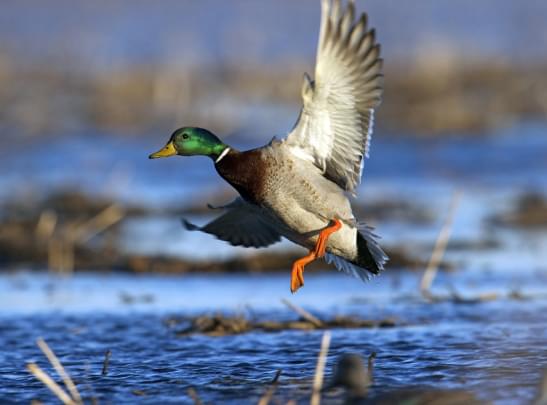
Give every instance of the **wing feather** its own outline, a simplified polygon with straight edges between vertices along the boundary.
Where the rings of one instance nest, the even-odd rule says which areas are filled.
[[[193,231],[199,231],[214,235],[219,239],[228,242],[234,246],[254,247],[256,248],[269,246],[281,240],[281,235],[270,225],[262,218],[254,207],[240,199],[237,199],[233,202],[220,208],[227,208],[227,211],[202,227],[193,224],[183,219],[183,223],[188,230]]]
[[[363,13],[356,22],[354,1],[350,0],[344,11],[340,0],[322,0],[322,14],[314,82],[306,73],[302,89],[303,106],[298,121],[286,140],[291,151],[298,157],[311,161],[322,170],[325,176],[347,191],[353,192],[360,182],[364,157],[368,157],[374,119],[374,109],[380,104],[383,91],[383,63],[380,57],[381,47],[376,42],[375,30],[367,28],[367,15]]]

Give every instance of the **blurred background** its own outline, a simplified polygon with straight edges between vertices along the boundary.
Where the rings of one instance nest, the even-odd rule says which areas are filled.
[[[189,1],[99,0],[93,2],[6,0],[0,12],[0,305],[4,318],[33,316],[56,313],[145,313],[233,311],[248,307],[274,312],[283,307],[278,298],[289,295],[289,264],[303,252],[286,241],[266,250],[234,248],[207,235],[184,231],[181,216],[202,224],[212,217],[205,204],[229,202],[236,194],[218,177],[208,158],[175,158],[149,162],[148,154],[162,147],[175,128],[192,125],[208,128],[238,149],[252,148],[286,134],[299,116],[302,73],[313,73],[320,14],[319,0],[282,1],[220,0]],[[483,370],[511,357],[521,359],[500,376],[484,373],[476,381],[493,385],[484,398],[497,399],[516,394],[499,388],[510,381],[529,388],[521,398],[530,398],[534,382],[524,377],[524,369],[538,372],[547,359],[536,357],[533,339],[546,338],[545,299],[547,268],[547,2],[539,0],[415,0],[358,0],[357,8],[368,13],[371,27],[375,27],[385,63],[385,98],[378,111],[370,158],[365,163],[362,186],[353,202],[358,217],[374,226],[391,261],[385,274],[365,285],[321,264],[307,272],[306,285],[293,300],[327,314],[348,311],[370,317],[395,316],[409,323],[470,322],[469,313],[449,306],[439,311],[424,302],[400,304],[403,295],[415,294],[455,192],[461,193],[437,285],[440,291],[475,296],[495,291],[498,307],[481,306],[471,328],[478,333],[502,311],[508,316],[499,320],[501,347],[518,328],[524,352],[514,356],[492,352]],[[412,337],[416,345],[431,345],[429,330]],[[386,353],[384,372],[399,370]],[[465,376],[441,370],[448,382]],[[463,341],[480,341],[485,336],[469,334]],[[379,337],[378,344],[397,341],[396,337]],[[388,384],[409,383],[408,376]],[[431,383],[431,374],[423,374],[423,382]]]
[[[94,256],[103,249],[116,256],[155,254],[189,259],[194,252],[210,259],[253,253],[183,231],[178,220],[181,214],[207,215],[206,203],[229,201],[234,193],[217,176],[207,158],[147,161],[147,154],[162,146],[176,127],[191,125],[207,127],[240,149],[265,144],[273,136],[283,137],[295,122],[300,106],[300,88],[303,72],[313,72],[320,8],[315,0],[293,2],[213,1],[164,1],[159,5],[148,1],[76,3],[57,0],[46,3],[34,1],[8,1],[0,14],[1,198],[4,225],[0,237],[1,260],[9,267],[25,262],[44,268],[46,253],[35,238],[50,239],[65,225],[89,219],[111,204],[118,204],[88,232],[118,224],[75,245]],[[538,240],[547,221],[542,193],[546,190],[547,140],[544,132],[547,107],[547,25],[543,24],[547,11],[545,2],[529,0],[521,2],[490,0],[457,2],[426,0],[415,3],[370,0],[364,4],[383,47],[386,82],[385,100],[378,112],[371,159],[366,162],[362,189],[355,201],[361,218],[377,226],[387,245],[411,246],[430,225],[435,232],[454,188],[464,192],[464,212],[456,224],[456,237],[492,243],[501,230],[539,228],[539,233],[519,233]],[[100,254],[105,263],[81,263],[85,254],[75,256],[76,268],[121,269],[137,270],[121,259]],[[105,246],[94,246],[108,235]],[[154,263],[148,263],[138,270],[148,270]]]

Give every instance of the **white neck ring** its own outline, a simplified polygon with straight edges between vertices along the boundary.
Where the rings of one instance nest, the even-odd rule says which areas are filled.
[[[215,163],[219,163],[228,153],[231,149],[230,147],[226,147],[218,157],[215,161]]]

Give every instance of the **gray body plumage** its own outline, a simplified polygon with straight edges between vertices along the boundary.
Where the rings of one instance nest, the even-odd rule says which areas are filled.
[[[361,179],[364,157],[368,156],[373,124],[374,110],[380,103],[383,90],[382,61],[379,56],[381,48],[376,44],[374,30],[367,29],[367,17],[364,13],[356,21],[354,2],[350,0],[344,11],[340,1],[322,0],[322,16],[314,81],[306,73],[302,87],[303,106],[298,120],[290,134],[283,141],[274,141],[254,152],[259,158],[257,165],[262,168],[260,192],[253,198],[240,198],[224,207],[228,211],[202,228],[186,222],[189,229],[207,232],[235,245],[261,247],[277,242],[282,236],[311,250],[316,244],[319,232],[327,226],[332,219],[339,219],[343,224],[342,228],[331,235],[328,240],[325,259],[342,271],[366,280],[371,272],[376,274],[382,269],[387,258],[375,240],[370,228],[358,222],[352,212],[348,194],[353,194]]]
[[[224,214],[203,227],[198,227],[185,220],[186,229],[202,231],[213,235],[236,246],[255,247],[265,247],[277,242],[283,237],[310,250],[314,248],[320,231],[327,226],[332,218],[338,218],[343,224],[342,228],[329,237],[326,248],[326,261],[335,265],[341,271],[364,280],[368,279],[372,270],[361,267],[354,262],[358,259],[357,232],[366,240],[370,252],[380,271],[387,257],[376,242],[370,228],[355,219],[348,196],[337,184],[326,178],[316,166],[310,162],[301,160],[292,154],[286,141],[275,141],[260,149],[260,155],[264,163],[264,190],[259,201],[252,202],[246,201],[240,197],[225,206],[210,208],[227,210]]]

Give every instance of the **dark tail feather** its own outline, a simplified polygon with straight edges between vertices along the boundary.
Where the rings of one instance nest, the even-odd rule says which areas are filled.
[[[357,259],[349,261],[335,255],[327,253],[325,258],[328,263],[333,263],[339,271],[342,271],[348,274],[366,281],[370,278],[371,274],[376,275],[384,270],[384,265],[388,259],[387,255],[383,251],[374,238],[380,238],[372,232],[372,228],[362,223],[358,225],[357,240]]]
[[[384,265],[388,259],[387,255],[383,251],[375,239],[379,237],[372,232],[372,228],[364,224],[360,224],[358,227],[357,238],[357,258],[354,264],[366,270],[375,275],[379,274],[380,272],[384,270]]]

